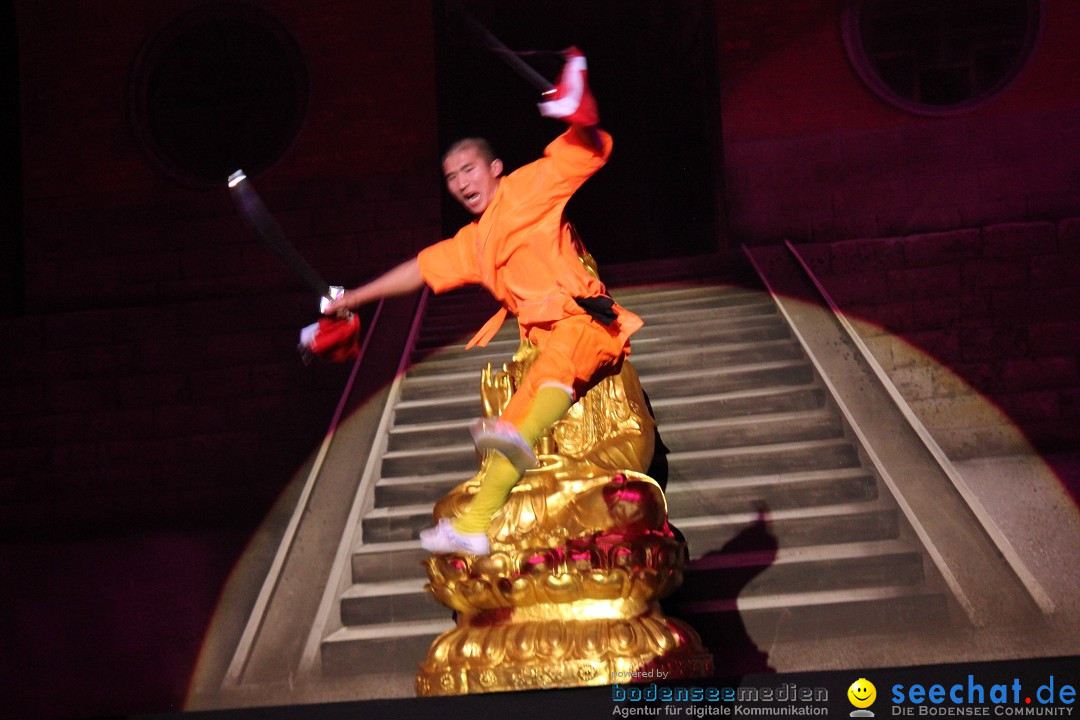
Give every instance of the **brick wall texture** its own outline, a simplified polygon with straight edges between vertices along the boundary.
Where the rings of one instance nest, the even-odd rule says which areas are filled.
[[[858,321],[865,340],[906,400],[946,451],[955,459],[1023,451],[1027,441],[1043,452],[1065,452],[1080,447],[1080,299],[1076,277],[1080,267],[1080,217],[1057,222],[1018,222],[945,232],[800,245],[798,249],[837,304]]]

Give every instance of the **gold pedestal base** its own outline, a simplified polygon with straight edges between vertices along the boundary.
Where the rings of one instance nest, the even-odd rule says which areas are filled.
[[[490,626],[465,625],[446,632],[435,641],[426,660],[421,664],[416,682],[417,695],[425,696],[465,694],[498,691],[558,688],[705,676],[712,671],[711,657],[702,649],[695,633],[683,623],[663,616],[654,606],[640,616],[622,619],[522,621]],[[580,608],[586,616],[592,608]]]
[[[681,585],[687,550],[668,527],[663,493],[654,480],[638,473],[572,480],[541,470],[527,475],[493,523],[495,538],[490,555],[438,554],[427,559],[428,591],[457,614],[457,627],[437,637],[420,666],[415,688],[420,696],[595,685],[705,676],[712,672],[712,660],[694,631],[684,623],[664,616],[657,601]],[[436,514],[466,505],[476,483],[470,480],[437,505]],[[524,509],[539,510],[531,522],[522,517]]]

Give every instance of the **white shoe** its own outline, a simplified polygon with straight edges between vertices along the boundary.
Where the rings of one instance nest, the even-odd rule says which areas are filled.
[[[419,537],[422,548],[433,553],[444,553],[461,552],[474,555],[490,555],[490,545],[486,533],[462,533],[455,530],[448,519],[439,519],[437,526],[420,531]]]
[[[500,419],[482,418],[471,424],[470,430],[476,447],[481,450],[492,449],[506,457],[521,474],[540,465],[533,450],[513,425]]]

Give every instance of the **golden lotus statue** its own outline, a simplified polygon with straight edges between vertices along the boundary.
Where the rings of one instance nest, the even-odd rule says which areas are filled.
[[[668,527],[666,503],[661,487],[646,474],[654,449],[654,425],[634,368],[626,361],[618,375],[606,378],[581,398],[537,445],[540,467],[526,473],[490,527],[491,555],[436,554],[427,559],[428,589],[438,601],[456,611],[456,627],[437,637],[416,675],[418,695],[448,695],[510,690],[611,684],[654,677],[699,677],[711,673],[713,661],[690,626],[664,616],[657,602],[680,585],[686,556],[685,546]],[[512,361],[496,373],[489,366],[481,376],[484,416],[497,417],[536,354],[536,348],[523,341]],[[459,516],[467,506],[488,461],[484,457],[478,475],[454,488],[434,509],[435,520]]]

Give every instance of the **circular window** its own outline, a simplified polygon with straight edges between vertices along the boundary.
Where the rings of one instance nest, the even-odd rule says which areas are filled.
[[[843,13],[843,34],[849,57],[862,80],[883,99],[907,111],[930,115],[947,114],[969,109],[994,95],[1011,81],[1027,59],[1035,40],[1039,23],[1039,0],[848,0]]]
[[[299,47],[279,21],[260,9],[236,3],[217,3],[201,6],[178,17],[153,36],[137,58],[132,75],[130,93],[133,126],[141,143],[157,164],[181,183],[198,186],[219,185],[236,169],[243,168],[250,176],[266,169],[286,152],[300,129],[307,103],[307,73]]]

